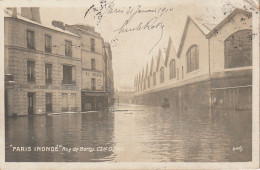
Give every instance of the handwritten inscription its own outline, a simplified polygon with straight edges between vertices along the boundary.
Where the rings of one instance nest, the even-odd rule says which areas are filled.
[[[112,1],[100,0],[100,5],[98,6],[93,5],[88,8],[85,13],[84,18],[90,13],[94,14],[94,18],[97,19],[97,25],[99,25],[103,18],[108,15],[117,14],[125,15],[127,19],[123,21],[123,23],[119,25],[120,26],[116,29],[114,31],[115,34],[123,34],[140,31],[160,31],[160,36],[153,46],[149,52],[150,53],[154,48],[159,43],[163,36],[163,31],[165,26],[162,20],[162,18],[166,13],[173,12],[173,8],[171,7],[164,7],[146,8],[141,5],[118,8],[115,5],[114,1]],[[110,42],[113,47],[120,43],[119,37],[115,36]],[[141,19],[140,14],[152,14],[144,20]],[[136,22],[137,19],[141,20]],[[135,22],[134,23],[133,21],[135,18]]]

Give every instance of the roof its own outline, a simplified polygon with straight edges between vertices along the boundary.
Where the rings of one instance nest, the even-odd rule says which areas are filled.
[[[174,46],[173,46],[171,37],[169,37],[168,45],[166,53],[165,62],[165,66],[167,66],[170,54],[171,50],[171,48],[173,52],[172,52],[175,56],[176,54],[176,52]]]
[[[157,59],[156,71],[158,71],[160,63],[161,57],[162,59],[162,54],[161,49],[159,49],[159,53]]]
[[[224,25],[228,22],[229,22],[231,18],[232,18],[238,13],[244,13],[244,14],[249,16],[250,18],[252,15],[252,13],[248,11],[237,8],[234,10],[225,18],[217,25],[212,29],[211,30],[206,36],[208,37],[206,38],[210,38],[213,34],[217,32],[217,30],[218,30]]]
[[[36,25],[49,29],[50,29],[63,33],[78,37],[80,37],[79,35],[71,33],[71,32],[64,30],[61,29],[53,26],[52,25],[51,23],[46,23],[42,24],[35,21],[29,19],[25,17],[21,16],[21,14],[17,13],[17,17],[16,18],[23,21]],[[6,18],[13,18],[11,12],[13,11],[5,9],[4,16]]]
[[[153,56],[151,60],[150,71],[150,75],[152,75],[152,73],[154,65],[154,60]]]
[[[238,13],[244,13],[251,16],[252,15],[251,12],[237,8],[234,10],[225,18],[219,23],[218,24],[212,23],[202,23],[204,22],[200,19],[193,20],[190,16],[187,17],[183,32],[179,46],[177,54],[178,59],[180,57],[180,53],[181,53],[188,28],[190,22],[193,22],[195,25],[202,33],[205,37],[205,38],[209,38],[216,32],[232,18]]]

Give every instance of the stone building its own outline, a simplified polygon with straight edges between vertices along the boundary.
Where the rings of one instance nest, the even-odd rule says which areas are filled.
[[[41,24],[39,8],[7,8],[5,11],[5,18],[4,22],[5,30],[5,114],[9,116],[16,115],[41,114],[51,112],[64,112],[94,110],[98,110],[106,106],[105,103],[107,93],[105,87],[105,79],[104,75],[105,71],[104,50],[104,42],[100,34],[95,32],[93,27],[80,25],[65,25],[61,22],[55,21],[49,26]]]
[[[136,76],[135,83],[135,102],[145,104],[160,105],[164,98],[168,98],[172,108],[181,109],[202,110],[212,108],[218,109],[239,110],[252,110],[252,18],[252,14],[246,10],[236,9],[218,24],[212,24],[199,22],[194,20],[190,17],[187,18],[178,51],[173,47],[171,37],[169,40],[167,50],[165,54],[159,53],[157,57],[152,58],[150,66],[146,66],[147,74],[144,75],[144,70]]]
[[[109,106],[113,105],[115,99],[114,98],[114,79],[113,77],[114,73],[113,75],[112,58],[112,52],[111,47],[109,43],[105,42],[104,47],[105,45],[105,68],[106,72],[105,73],[106,77],[105,82],[106,80],[106,87],[104,87],[108,90],[105,90],[109,93],[107,95],[108,104]]]
[[[81,76],[82,82],[81,87],[81,103],[82,111],[99,110],[104,109],[107,105],[107,92],[105,86],[105,79],[106,79],[105,75],[106,69],[105,62],[105,54],[104,43],[103,39],[99,33],[95,32],[94,28],[86,25],[76,25],[60,24],[65,26],[60,27],[60,25],[53,22],[53,25],[57,26],[65,30],[69,31],[78,35],[81,37],[80,45],[81,51],[81,68],[82,74],[81,72],[82,78]]]

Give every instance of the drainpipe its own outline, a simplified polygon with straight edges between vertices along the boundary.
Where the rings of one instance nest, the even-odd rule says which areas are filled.
[[[210,38],[208,38],[208,55],[209,59],[208,57],[209,65],[209,89],[210,87],[209,95],[210,99],[209,100],[210,103],[209,104],[210,110],[209,108],[210,120],[212,117],[212,94],[213,92],[211,88],[211,64],[210,49]]]

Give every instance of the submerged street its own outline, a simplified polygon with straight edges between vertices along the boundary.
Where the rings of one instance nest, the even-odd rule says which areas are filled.
[[[55,114],[19,117],[15,118],[7,118],[6,123],[6,161],[51,161],[56,162],[63,161],[86,162],[101,161],[124,162],[159,162],[163,161],[168,162],[176,162],[180,161],[184,162],[239,161],[250,161],[252,145],[251,111],[241,111],[237,112],[235,117],[229,118],[221,116],[214,120],[212,120],[209,113],[188,113],[184,111],[178,113],[170,108],[166,109],[159,107],[129,104],[116,104],[107,112],[96,112],[65,114],[55,115]],[[59,145],[59,151],[46,151],[46,147],[54,147]],[[61,149],[64,147],[69,148],[82,148],[76,152],[71,150],[70,152]],[[31,147],[31,151],[21,151],[17,147]],[[34,150],[33,147],[43,147],[43,149]]]

